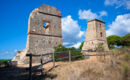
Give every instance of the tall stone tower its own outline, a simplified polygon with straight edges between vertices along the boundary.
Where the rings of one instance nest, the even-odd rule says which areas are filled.
[[[18,64],[23,64],[28,62],[28,58],[26,56],[27,52],[29,55],[30,53],[33,54],[42,54],[52,52],[54,52],[54,47],[59,46],[57,45],[62,44],[62,39],[61,22],[61,12],[54,7],[46,5],[44,5],[38,8],[34,9],[30,15],[28,23],[28,31],[27,40],[26,49],[21,51],[18,51],[18,52],[14,58],[13,57],[12,61],[17,61]],[[33,57],[33,62],[38,61],[38,59],[34,58]]]
[[[98,44],[102,44],[104,48],[105,52],[106,51],[110,50],[108,48],[106,37],[105,26],[105,22],[97,19],[94,19],[87,22],[86,40],[85,39],[84,44],[82,50],[90,50],[94,51],[98,49],[96,48],[100,45]]]

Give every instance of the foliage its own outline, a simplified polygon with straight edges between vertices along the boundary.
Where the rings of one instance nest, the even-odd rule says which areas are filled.
[[[6,62],[10,61],[10,58],[9,60],[0,60],[0,63],[8,63]]]
[[[72,57],[77,56],[79,55],[80,56],[81,57],[76,57],[75,60],[82,59],[84,57],[81,56],[80,55],[82,55],[82,53],[81,52],[77,52],[73,50],[79,50],[73,47],[69,48],[64,47],[66,46],[58,45],[59,46],[55,47],[55,58],[59,58],[59,54],[56,54],[56,52],[60,52],[61,55],[61,53],[64,54],[69,54],[69,51],[71,51],[71,55]],[[65,52],[62,51],[67,51]]]
[[[115,48],[115,44],[116,46],[129,47],[130,47],[130,33],[127,34],[121,37],[116,35],[112,35],[107,37],[107,40],[109,48],[111,49]]]
[[[61,45],[59,45],[53,49],[55,49],[55,52],[66,51],[69,49]]]
[[[104,51],[104,47],[103,43],[99,43],[96,50],[99,51]]]
[[[128,34],[126,34],[126,35],[122,37],[122,46],[129,46],[130,48],[130,33]]]
[[[79,48],[81,51],[84,44],[84,41],[83,41],[80,46]]]
[[[3,67],[9,67],[10,65],[10,61],[12,60],[8,59],[10,60],[0,60],[0,68]]]
[[[129,70],[129,65],[128,64],[124,64],[123,67],[123,78],[124,80],[128,80]]]
[[[122,38],[120,36],[114,35],[110,35],[112,36],[108,36],[107,39],[108,45],[110,49],[114,48],[115,45],[119,46],[123,43],[121,42]]]
[[[114,49],[113,51],[112,49],[112,54],[115,55],[120,55],[121,54],[121,50],[119,49]]]
[[[125,55],[124,53],[124,58],[126,61],[130,60],[130,54],[126,53]]]

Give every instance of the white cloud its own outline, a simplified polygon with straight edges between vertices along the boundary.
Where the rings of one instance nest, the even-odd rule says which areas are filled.
[[[130,9],[130,0],[105,0],[104,4],[107,6],[110,5],[110,6],[115,5],[117,9],[118,8],[122,6],[123,6],[127,9]]]
[[[79,10],[79,19],[84,19],[91,20],[92,19],[97,18],[97,14],[92,12],[90,8],[89,10]]]
[[[109,28],[106,32],[107,36],[112,35],[118,35],[122,36],[128,33],[130,33],[130,14],[126,14],[122,15],[118,15],[115,20],[115,22],[114,20],[110,26],[109,24]]]
[[[130,9],[130,1],[126,1],[126,8],[129,9]]]
[[[67,42],[63,42],[63,45],[69,45],[71,43]]]
[[[77,21],[72,19],[71,15],[68,16],[63,18],[62,19],[62,27],[63,41],[63,45],[67,46],[68,47],[69,47],[77,43],[77,41],[78,43],[81,38],[82,37],[84,36],[84,31],[82,31],[80,30],[80,26],[79,26]]]
[[[0,51],[0,59],[12,59],[16,54],[16,50],[9,50],[5,51]]]
[[[86,33],[84,31],[80,31],[78,35],[79,39],[80,38]]]
[[[104,16],[107,16],[107,12],[105,11],[101,11],[100,10],[99,15],[91,11],[91,9],[87,9],[89,10],[79,10],[78,15],[79,13],[79,19],[83,19],[90,20],[97,18],[100,18]]]
[[[16,49],[13,51],[17,53],[18,50]]]
[[[105,0],[104,4],[107,5],[112,5],[118,2],[116,1],[118,0]]]
[[[72,47],[79,48],[81,44],[81,42],[79,42],[71,46]]]
[[[100,13],[100,17],[105,16],[107,16],[107,12],[105,11],[101,11]]]

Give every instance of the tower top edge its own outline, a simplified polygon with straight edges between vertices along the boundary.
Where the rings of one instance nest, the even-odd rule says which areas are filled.
[[[94,19],[87,21],[87,24],[89,22],[96,21],[101,22],[105,24],[105,22],[101,20],[97,19]]]

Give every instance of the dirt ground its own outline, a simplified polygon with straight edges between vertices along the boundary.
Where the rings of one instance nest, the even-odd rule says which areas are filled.
[[[33,70],[32,79],[35,80],[124,80],[122,74],[120,72],[120,68],[119,64],[121,64],[120,60],[122,59],[117,59],[117,62],[113,61],[111,61],[109,57],[104,58],[98,57],[97,61],[95,58],[81,60],[70,62],[56,62],[55,64],[55,68],[52,68],[53,64],[54,63],[49,63],[43,66],[43,72],[42,74],[40,68],[38,68],[35,70]],[[25,65],[19,65],[15,67],[12,67],[0,68],[0,80],[28,80],[28,73],[29,73],[27,69],[29,65],[27,64],[23,64]],[[39,65],[38,62],[37,64],[33,64],[33,66]],[[129,80],[129,79],[130,78],[126,79]],[[130,76],[129,74],[128,76]],[[101,60],[98,60],[99,59]]]
[[[22,65],[18,65],[14,67],[8,67],[0,68],[0,80],[28,80],[29,74],[29,72],[27,68],[29,67],[29,64],[26,64]],[[39,68],[38,67],[35,71],[34,69],[32,74],[33,76],[32,75],[33,80],[44,80],[45,78],[50,79],[52,79],[56,76],[54,75],[48,74],[48,71],[50,71],[54,68],[51,67],[53,67],[53,63],[51,62],[52,63],[48,63],[48,64],[43,66],[43,73],[41,73],[41,69]],[[56,67],[60,65],[67,64],[63,62],[58,62],[55,64],[55,68]],[[32,64],[32,66],[35,66],[40,64],[38,63],[34,63],[36,64]]]

